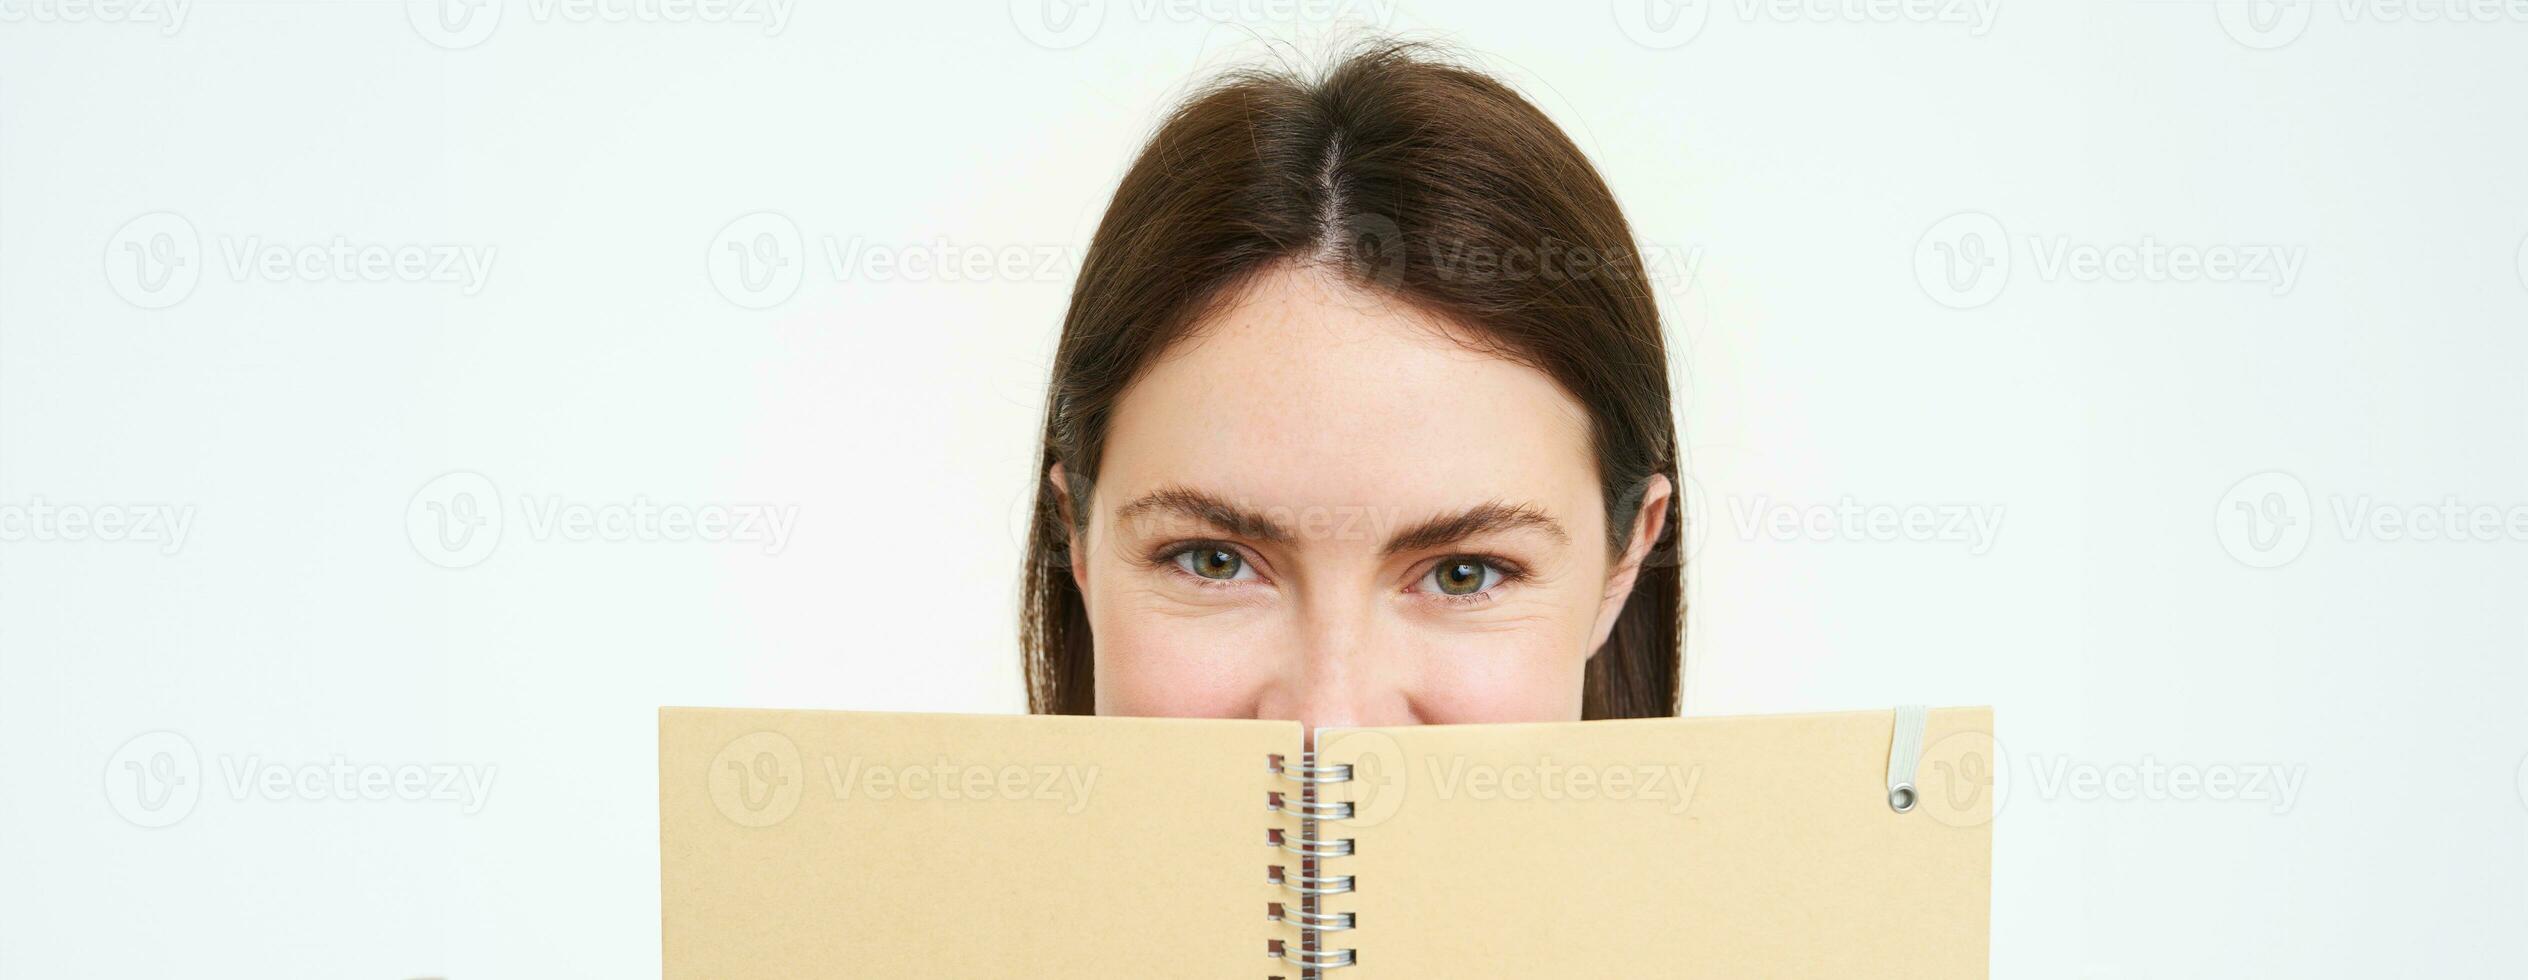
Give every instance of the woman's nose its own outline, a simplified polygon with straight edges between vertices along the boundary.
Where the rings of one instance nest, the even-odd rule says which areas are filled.
[[[1370,610],[1356,609],[1340,616],[1316,615],[1291,650],[1265,697],[1259,699],[1260,714],[1267,718],[1287,718],[1302,722],[1311,736],[1320,727],[1352,727],[1415,723],[1407,662],[1396,642],[1400,637],[1386,636]]]

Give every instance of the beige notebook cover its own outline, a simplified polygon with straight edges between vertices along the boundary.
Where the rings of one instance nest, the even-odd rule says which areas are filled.
[[[662,904],[665,975],[671,978],[844,977],[1315,977],[1297,959],[1350,963],[1321,974],[1342,979],[1467,976],[1949,978],[1986,976],[1990,884],[1991,716],[1989,709],[1323,730],[1313,770],[1296,722],[909,714],[666,708],[660,714]],[[1891,748],[1914,772],[1905,812],[1890,804]],[[1294,851],[1337,855],[1306,863]]]

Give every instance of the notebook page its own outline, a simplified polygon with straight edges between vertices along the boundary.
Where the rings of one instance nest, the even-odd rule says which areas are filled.
[[[1919,801],[1910,813],[1891,809],[1885,783],[1894,712],[1321,731],[1320,761],[1353,764],[1353,781],[1333,786],[1334,798],[1355,800],[1355,817],[1325,833],[1355,840],[1355,855],[1332,862],[1332,873],[1355,875],[1357,889],[1327,907],[1356,913],[1357,927],[1329,944],[1358,950],[1343,980],[1457,976],[1876,978],[1973,978],[1987,975],[1993,756],[1990,710],[1978,708],[1930,711],[1917,778]]]
[[[1302,734],[1294,722],[901,714],[669,708],[660,712],[661,861],[666,978],[1263,976],[1268,973],[1266,907],[1277,895],[1266,882],[1268,754],[1295,751]]]

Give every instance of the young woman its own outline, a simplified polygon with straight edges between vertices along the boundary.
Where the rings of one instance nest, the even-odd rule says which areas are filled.
[[[1249,70],[1224,77],[1178,107],[1138,156],[1106,211],[1076,283],[1052,370],[1021,624],[1033,711],[1045,713],[1281,718],[1318,726],[1527,721],[1674,715],[1678,707],[1682,602],[1677,458],[1666,356],[1653,298],[1627,224],[1594,167],[1540,111],[1501,83],[1412,46],[1383,45],[1350,55],[1316,78]]]

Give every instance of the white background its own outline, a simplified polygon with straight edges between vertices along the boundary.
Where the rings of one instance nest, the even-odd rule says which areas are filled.
[[[1997,977],[2518,976],[2528,972],[2528,683],[2528,391],[2527,9],[2448,3],[1711,4],[1475,10],[1464,5],[1124,0],[1066,6],[805,3],[782,10],[514,3],[495,11],[371,2],[211,2],[115,19],[87,6],[0,0],[0,970],[6,976],[640,977],[658,969],[654,708],[690,704],[1020,712],[1015,590],[1045,370],[1078,255],[1137,143],[1191,78],[1376,26],[1464,46],[1531,95],[1598,163],[1666,276],[1661,282],[1697,512],[1686,706],[1695,714],[1993,703],[2010,756],[1997,847],[1992,963]],[[787,539],[608,541],[542,523],[544,510],[641,504],[791,514]],[[482,796],[318,800],[339,782],[409,771],[490,780]],[[359,251],[486,260],[488,275],[360,278]],[[2209,282],[2194,263],[2135,265],[2144,245],[2179,256],[2297,256],[2288,283],[2260,262]],[[240,274],[231,259],[340,241],[356,261]],[[307,791],[231,782],[316,765]],[[1992,536],[1948,532],[1948,514],[1999,520]]]

